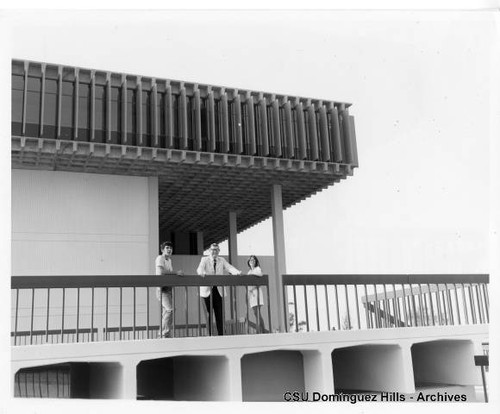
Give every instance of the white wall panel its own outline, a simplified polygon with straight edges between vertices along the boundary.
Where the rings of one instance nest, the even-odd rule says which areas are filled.
[[[47,171],[12,170],[12,275],[46,275],[135,274],[149,274],[151,265],[150,251],[150,202],[148,178]]]

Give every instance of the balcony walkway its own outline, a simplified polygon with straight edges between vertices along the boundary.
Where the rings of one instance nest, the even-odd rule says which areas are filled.
[[[87,375],[100,386],[88,391],[87,398],[110,398],[182,400],[283,401],[283,394],[288,390],[304,392],[309,391],[331,394],[345,390],[352,392],[370,391],[379,393],[384,391],[414,394],[432,387],[455,387],[454,392],[466,393],[468,401],[475,401],[474,387],[481,385],[481,373],[474,363],[474,355],[482,352],[482,344],[488,337],[488,324],[462,326],[421,327],[350,331],[308,332],[218,337],[161,339],[156,340],[82,343],[13,347],[12,352],[12,376],[24,368],[55,369],[68,366],[76,381],[83,376],[82,365],[87,367]],[[165,381],[165,388],[157,390],[148,383],[148,378],[158,375]],[[16,385],[31,390],[30,379],[18,377]]]

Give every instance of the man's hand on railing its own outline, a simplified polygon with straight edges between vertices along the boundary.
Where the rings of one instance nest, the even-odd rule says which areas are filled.
[[[180,271],[177,271],[177,275],[182,276],[184,275],[184,272],[182,270],[178,270]]]

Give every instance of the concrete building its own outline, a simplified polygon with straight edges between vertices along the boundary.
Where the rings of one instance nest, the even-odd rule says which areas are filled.
[[[489,307],[488,275],[287,275],[286,266],[283,210],[352,175],[358,161],[354,122],[349,103],[284,95],[44,63],[13,60],[12,71],[12,394],[21,397],[112,398],[184,400],[280,401],[296,397],[285,393],[295,390],[312,401],[314,392],[324,395],[371,392],[403,394],[407,401],[432,389],[476,400],[475,387],[482,381],[474,360],[488,340]],[[229,261],[241,270],[246,269],[246,258],[238,255],[237,234],[271,216],[273,224],[274,256],[261,258],[267,277],[196,277],[196,268],[203,252],[212,242],[229,241]],[[207,284],[224,286],[225,336],[209,337],[197,287]],[[158,339],[161,309],[154,292],[159,286],[174,286],[175,318],[174,339]],[[169,239],[175,244],[174,263],[186,276],[152,276],[160,242]],[[264,286],[264,318],[268,334],[258,336],[256,322],[246,302],[248,286]]]

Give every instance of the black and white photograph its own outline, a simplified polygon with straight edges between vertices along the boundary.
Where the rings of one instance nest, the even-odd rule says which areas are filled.
[[[253,8],[248,7],[148,8],[148,4],[117,8],[7,8],[0,10],[1,49],[2,167],[3,336],[2,385],[6,412],[126,411],[269,409],[371,412],[407,409],[494,412],[500,398],[496,356],[499,338],[494,295],[498,293],[499,249],[498,111],[500,106],[498,3],[461,1],[459,6],[405,9],[362,7],[355,9],[325,7]]]

